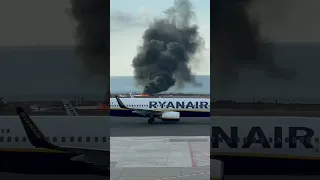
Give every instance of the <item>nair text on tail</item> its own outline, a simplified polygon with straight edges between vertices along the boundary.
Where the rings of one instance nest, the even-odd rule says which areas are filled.
[[[319,167],[320,159],[320,131],[319,127],[320,123],[320,118],[302,117],[280,117],[248,116],[218,116],[216,117],[211,117],[211,161],[212,159],[211,167],[214,169],[221,168],[222,172],[221,176],[226,175],[293,175],[297,174],[302,175],[320,175]],[[215,162],[220,160],[220,164]]]

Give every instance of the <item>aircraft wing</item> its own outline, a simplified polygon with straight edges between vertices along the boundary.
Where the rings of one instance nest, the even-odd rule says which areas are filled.
[[[124,103],[120,100],[119,96],[116,95],[115,97],[120,107],[121,108],[131,110],[135,111],[134,112],[144,116],[148,115],[152,115],[159,116],[165,111],[157,110],[152,110],[144,109],[134,108],[130,108],[124,105]]]
[[[58,146],[48,141],[45,136],[42,132],[36,125],[29,116],[25,113],[23,109],[19,107],[16,108],[17,114],[18,114],[25,131],[30,142],[35,148],[42,148],[60,151],[70,153],[76,154],[77,155],[70,160],[81,161],[82,161],[100,166],[109,168],[109,163],[110,151],[103,149],[90,149],[79,147],[74,147]]]
[[[61,100],[63,104],[65,110],[68,116],[79,116],[78,112],[75,110],[70,102],[71,101],[65,100]]]
[[[71,159],[71,160],[78,161],[84,161],[84,162],[100,166],[104,166],[109,167],[110,159],[109,160],[110,155],[110,151],[108,151],[104,149],[98,149],[90,148],[90,149],[79,147],[73,147],[63,146],[59,146],[59,149],[56,150],[72,153],[79,154],[79,155],[72,158]]]

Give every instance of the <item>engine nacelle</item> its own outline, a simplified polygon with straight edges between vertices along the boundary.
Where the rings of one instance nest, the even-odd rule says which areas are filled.
[[[180,118],[180,113],[178,112],[164,112],[163,114],[162,112],[161,119],[166,120],[179,120]]]

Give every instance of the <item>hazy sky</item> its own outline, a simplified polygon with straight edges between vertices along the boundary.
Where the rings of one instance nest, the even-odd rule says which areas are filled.
[[[147,0],[136,0],[132,1],[124,0],[111,0],[110,7],[111,5],[111,18],[110,47],[110,56],[111,60],[110,65],[110,74],[113,76],[118,76],[133,75],[133,69],[131,66],[132,60],[137,52],[137,48],[142,42],[142,35],[154,17],[161,17],[164,10],[165,10],[172,6],[174,1],[170,0],[153,1]],[[194,9],[196,16],[194,23],[198,24],[200,28],[200,35],[204,38],[206,49],[210,49],[210,0],[193,0]],[[202,59],[202,63],[192,67],[194,73],[198,75],[206,75],[210,74],[210,58],[209,50],[204,50],[198,54],[197,57]]]

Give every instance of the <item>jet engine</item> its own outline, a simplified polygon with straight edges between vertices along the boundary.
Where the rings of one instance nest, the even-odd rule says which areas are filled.
[[[163,120],[179,120],[180,118],[180,113],[178,112],[166,112],[162,113],[160,118]]]

